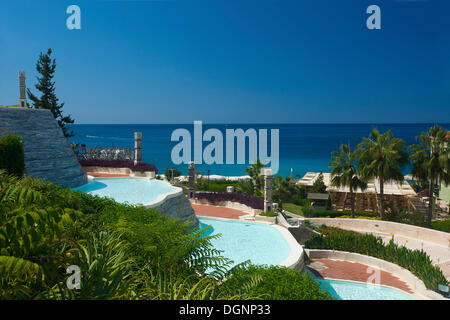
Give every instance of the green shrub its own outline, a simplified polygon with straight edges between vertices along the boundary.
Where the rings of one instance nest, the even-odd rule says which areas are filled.
[[[317,229],[322,235],[315,235],[305,243],[305,248],[316,249],[324,249],[354,252],[374,257],[394,263],[410,271],[423,281],[427,288],[436,291],[438,284],[447,284],[448,282],[439,267],[432,264],[430,257],[422,250],[412,250],[394,243],[393,238],[386,246],[383,242],[382,238],[369,234],[361,234],[351,231],[349,231],[323,225]]]
[[[262,212],[258,215],[263,216],[270,217],[274,217],[278,216],[278,213],[273,211],[269,211],[267,212]]]
[[[351,216],[351,212],[350,211],[346,211],[326,210],[314,210],[313,213],[313,217],[318,217],[316,218],[323,217],[328,217],[333,218],[345,216]],[[379,216],[379,214],[377,213],[359,212],[355,212],[355,216],[368,217],[375,218]]]
[[[227,279],[223,285],[223,289],[239,287],[245,290],[245,287],[241,285],[247,282],[256,276],[261,279],[258,284],[247,290],[247,293],[256,296],[260,296],[264,299],[273,300],[327,300],[332,299],[328,293],[320,288],[318,283],[314,280],[310,274],[302,274],[295,270],[283,267],[275,266],[257,266],[251,265],[246,268],[235,272],[232,276]]]
[[[432,227],[433,229],[445,232],[450,233],[450,220],[441,220],[439,221],[432,221]]]
[[[7,171],[7,173],[20,177],[22,177],[25,171],[25,163],[24,156],[23,143],[19,136],[9,134],[4,136],[0,137],[0,170],[3,169]]]

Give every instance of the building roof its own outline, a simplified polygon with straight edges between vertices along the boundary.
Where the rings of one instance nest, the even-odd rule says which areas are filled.
[[[391,181],[384,183],[384,194],[400,195],[407,196],[411,196],[416,195],[415,191],[412,188],[406,181],[399,183]],[[331,173],[323,173],[323,182],[327,187],[327,192],[350,192],[349,187],[337,187],[331,185]],[[307,187],[312,187],[315,181],[316,181],[320,174],[319,172],[307,172],[304,177],[296,183]],[[358,193],[380,193],[380,187],[378,179],[374,179],[369,181],[367,185],[367,189],[363,191],[359,188],[353,192]]]

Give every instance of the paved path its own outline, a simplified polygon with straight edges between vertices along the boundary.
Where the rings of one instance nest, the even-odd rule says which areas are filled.
[[[204,205],[191,204],[197,216],[203,216],[216,217],[232,219],[239,219],[240,216],[246,215],[246,213],[235,209],[231,209],[229,208],[216,206]]]
[[[345,280],[349,280],[367,283],[370,277],[374,275],[374,269],[366,265],[359,263],[341,260],[321,259],[312,259],[307,266],[313,273],[324,278],[338,279]],[[413,294],[413,292],[408,284],[392,274],[383,270],[379,270],[379,284],[394,287],[404,291],[410,294]],[[374,283],[374,281],[369,281],[369,283]]]

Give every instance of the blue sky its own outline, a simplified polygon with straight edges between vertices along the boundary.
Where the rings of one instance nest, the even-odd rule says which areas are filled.
[[[450,23],[449,18],[450,2],[443,0],[376,0],[315,1],[236,0],[111,1],[57,1],[6,1],[0,0],[0,105],[18,104],[18,69],[27,71],[27,85],[35,89],[35,64],[40,52],[52,48],[57,61],[56,90],[58,97],[66,103],[65,112],[71,114],[78,123],[190,123],[195,120],[213,123],[308,123],[327,122],[338,123],[413,122],[450,122]],[[82,30],[66,29],[66,7],[75,3],[81,7]],[[373,3],[381,7],[381,30],[367,30],[365,9]]]

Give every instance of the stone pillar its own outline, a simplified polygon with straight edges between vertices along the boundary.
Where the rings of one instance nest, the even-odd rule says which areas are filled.
[[[272,169],[270,168],[262,168],[261,171],[261,175],[265,176],[264,177],[264,212],[266,212],[273,211],[272,200],[272,178],[273,180],[272,173]]]
[[[19,106],[24,108],[28,107],[28,105],[26,97],[26,86],[25,79],[26,81],[25,72],[23,71],[19,71],[19,94],[20,92],[19,99]]]
[[[228,193],[233,193],[234,191],[234,187],[232,186],[227,186],[227,188],[226,189]]]
[[[135,147],[135,156],[134,163],[135,165],[142,162],[142,133],[140,132],[136,132],[134,133]]]
[[[195,198],[195,163],[191,161],[189,162],[188,173],[188,179],[189,183],[188,194],[188,198],[193,199]]]

